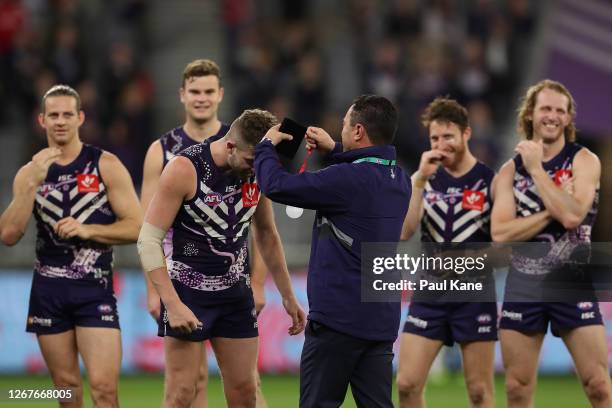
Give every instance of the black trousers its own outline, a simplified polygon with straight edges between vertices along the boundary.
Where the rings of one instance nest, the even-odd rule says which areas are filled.
[[[300,373],[300,408],[336,408],[341,406],[345,398],[348,386],[350,383],[354,399],[358,407],[371,408],[392,408],[392,367],[393,353],[391,341],[373,341],[365,340],[341,333],[314,321],[309,321],[305,333],[305,341],[301,356]]]

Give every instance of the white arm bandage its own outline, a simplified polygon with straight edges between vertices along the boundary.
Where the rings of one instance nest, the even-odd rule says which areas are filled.
[[[166,232],[159,228],[144,221],[137,242],[137,246],[142,266],[146,273],[159,268],[166,267],[166,262],[162,246],[162,242]]]

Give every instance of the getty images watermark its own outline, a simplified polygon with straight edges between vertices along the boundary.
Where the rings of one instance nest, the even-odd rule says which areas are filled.
[[[398,301],[405,298],[422,301],[463,302],[492,302],[506,300],[514,302],[561,302],[612,301],[612,276],[609,272],[612,267],[612,242],[591,243],[569,240],[555,242],[528,242],[500,244],[488,243],[362,243],[361,288],[361,300],[365,302],[377,302]]]
[[[379,275],[390,271],[401,272],[402,277],[406,273],[413,276],[420,271],[422,277],[417,280],[403,278],[396,282],[387,282],[382,279],[374,279],[373,286],[374,291],[402,291],[406,290],[459,291],[482,291],[484,287],[482,281],[468,281],[464,279],[438,279],[442,277],[449,277],[455,274],[460,276],[464,274],[484,273],[487,266],[485,262],[487,258],[487,253],[477,256],[427,256],[423,254],[416,257],[405,254],[397,254],[393,257],[375,257],[372,262],[372,274]]]

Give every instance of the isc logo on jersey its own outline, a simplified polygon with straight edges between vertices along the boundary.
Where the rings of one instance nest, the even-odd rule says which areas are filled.
[[[78,192],[80,193],[99,192],[99,180],[96,174],[78,174],[77,179]]]
[[[484,206],[485,196],[483,192],[474,190],[467,189],[463,191],[462,207],[463,209],[472,210],[482,211]]]
[[[221,194],[216,192],[210,192],[205,196],[204,200],[205,204],[209,205],[211,207],[215,207],[220,204],[223,200],[223,198]]]
[[[241,188],[242,195],[243,207],[252,207],[257,205],[259,200],[259,186],[255,183],[244,183]]]

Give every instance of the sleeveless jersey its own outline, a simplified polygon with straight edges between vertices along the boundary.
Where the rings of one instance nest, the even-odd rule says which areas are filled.
[[[591,243],[591,231],[597,214],[599,198],[599,188],[595,194],[591,208],[582,222],[576,229],[568,230],[557,220],[552,221],[536,236],[529,242],[541,242],[546,244],[534,246],[533,251],[539,252],[530,254],[527,248],[522,248],[521,252],[512,257],[512,268],[523,273],[533,275],[539,275],[549,273],[558,266],[567,263],[574,250],[582,244]],[[526,217],[544,210],[545,206],[539,195],[533,180],[524,167],[521,156],[517,155],[513,158],[515,166],[515,172],[513,187],[517,217]],[[576,143],[566,143],[562,150],[548,162],[543,163],[543,168],[555,183],[560,186],[564,180],[572,177],[572,166],[575,155],[584,147]],[[542,249],[547,251],[546,255],[542,256]]]
[[[209,298],[226,298],[240,296],[250,292],[250,281],[247,246],[249,226],[259,200],[259,189],[254,177],[242,180],[228,171],[224,171],[216,166],[211,155],[210,146],[210,138],[204,142],[186,149],[180,155],[189,159],[196,169],[198,185],[195,196],[191,199],[184,202],[177,215],[173,224],[172,249],[173,255],[169,263],[170,277],[192,288],[205,292]]]
[[[54,229],[58,221],[66,217],[72,217],[83,224],[110,224],[117,220],[108,200],[107,191],[99,170],[99,160],[103,150],[83,143],[82,150],[73,162],[65,166],[54,164],[50,166],[45,180],[37,189],[33,211],[37,228],[36,258],[35,271],[46,277],[61,277],[73,279],[99,279],[111,274],[113,257],[111,246],[75,237],[67,240],[59,238]]]
[[[183,126],[179,126],[162,135],[159,139],[162,150],[163,160],[163,169],[172,158],[188,147],[200,143],[189,137],[185,131]],[[164,252],[167,259],[171,259],[172,255],[172,229],[170,228],[167,232],[164,238],[163,245]],[[229,129],[228,125],[222,123],[218,133],[208,138],[207,140],[214,141],[223,137]]]
[[[163,156],[163,167],[175,156],[188,147],[197,144],[198,142],[189,137],[186,133],[183,126],[179,126],[162,135],[159,139],[162,148]],[[229,129],[229,125],[222,124],[218,132],[214,135],[207,139],[213,141],[223,137]]]
[[[452,177],[440,166],[436,172],[426,183],[423,195],[424,214],[421,221],[423,242],[447,243],[452,242],[487,242],[491,241],[490,232],[490,218],[492,205],[491,192],[491,185],[494,175],[494,171],[478,161],[469,172],[458,178]]]

